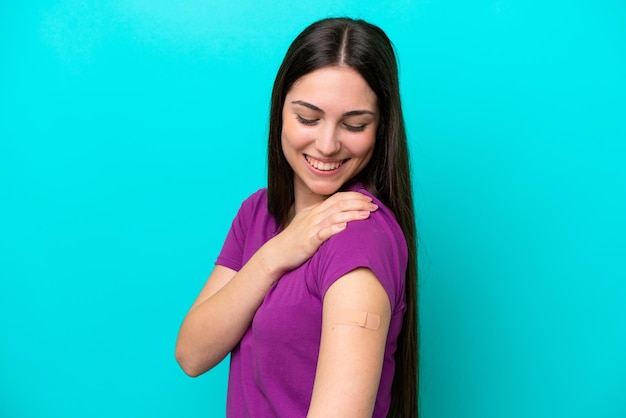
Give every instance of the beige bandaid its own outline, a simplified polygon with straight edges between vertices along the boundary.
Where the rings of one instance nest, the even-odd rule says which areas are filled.
[[[380,316],[372,313],[361,311],[344,310],[340,310],[337,314],[337,325],[353,325],[372,330],[377,330],[380,326]]]

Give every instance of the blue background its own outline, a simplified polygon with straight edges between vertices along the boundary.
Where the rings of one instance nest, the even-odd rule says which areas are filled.
[[[172,356],[179,323],[206,279],[240,201],[265,184],[267,119],[272,81],[290,41],[311,21],[336,14],[360,17],[382,26],[397,46],[414,181],[420,239],[421,407],[423,418],[489,417],[626,417],[626,221],[626,3],[619,1],[460,0],[432,1],[239,2],[134,0],[92,1],[61,0],[32,2],[2,1],[0,13],[0,417],[218,417],[224,414],[227,368],[225,363],[195,381],[183,375]]]

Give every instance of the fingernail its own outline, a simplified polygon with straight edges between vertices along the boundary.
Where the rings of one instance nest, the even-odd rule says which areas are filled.
[[[378,205],[371,203],[373,204],[370,204],[371,211],[374,211],[378,209]]]
[[[366,216],[370,214],[370,211],[359,211],[359,215],[362,216]]]

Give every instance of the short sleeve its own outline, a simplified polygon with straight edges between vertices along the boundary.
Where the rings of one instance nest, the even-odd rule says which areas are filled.
[[[392,311],[403,310],[405,306],[405,282],[407,262],[407,248],[404,236],[399,226],[390,211],[379,204],[379,210],[372,213],[368,219],[350,222],[345,230],[332,237],[322,245],[316,254],[317,258],[315,280],[319,294],[322,299],[330,286],[342,276],[357,268],[362,267],[370,269],[381,283],[388,295]]]
[[[215,264],[229,268],[236,271],[240,270],[247,260],[245,260],[245,254],[247,235],[251,225],[254,221],[254,217],[259,208],[263,203],[266,196],[265,189],[261,189],[253,194],[244,201],[239,209],[237,214],[233,221],[221,250],[216,260]]]

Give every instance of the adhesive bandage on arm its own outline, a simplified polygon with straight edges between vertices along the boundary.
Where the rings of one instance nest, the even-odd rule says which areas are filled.
[[[379,315],[370,312],[351,310],[338,310],[333,322],[337,325],[343,325],[356,326],[372,330],[378,330],[380,326],[381,320]]]

